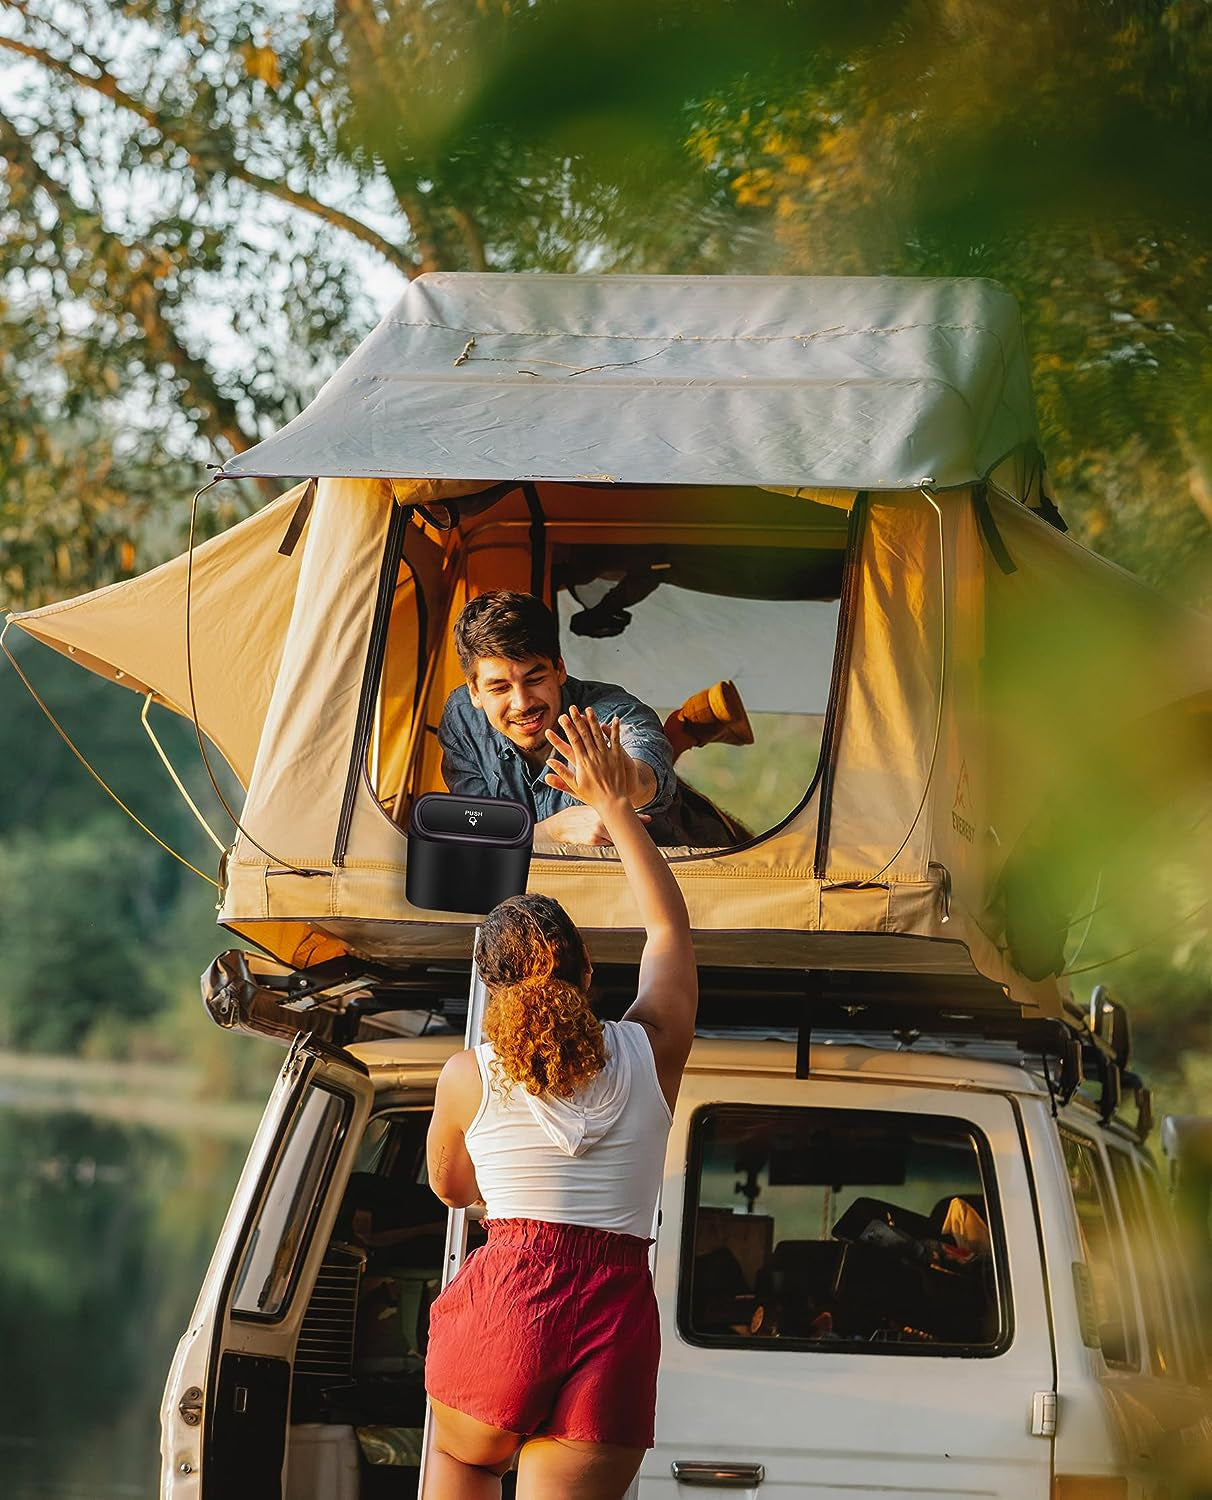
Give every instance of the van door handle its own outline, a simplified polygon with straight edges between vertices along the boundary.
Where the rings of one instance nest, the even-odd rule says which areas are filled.
[[[754,1487],[763,1482],[766,1473],[762,1464],[745,1463],[674,1460],[671,1464],[671,1472],[676,1482],[690,1486],[741,1488]]]

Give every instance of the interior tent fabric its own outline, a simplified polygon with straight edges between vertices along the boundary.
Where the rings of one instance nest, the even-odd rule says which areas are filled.
[[[980,480],[997,469],[1016,498],[1026,499],[1039,474],[1036,426],[1018,307],[1008,292],[990,281],[898,278],[574,276],[454,273],[420,276],[305,411],[274,436],[224,464],[229,477],[265,475],[589,480],[615,484],[750,485],[900,490],[929,482],[944,489]]]

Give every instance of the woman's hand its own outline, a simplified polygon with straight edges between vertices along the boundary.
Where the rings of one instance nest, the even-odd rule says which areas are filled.
[[[599,813],[621,802],[630,804],[635,782],[634,763],[621,747],[621,722],[616,716],[607,727],[601,725],[591,706],[582,713],[574,704],[567,714],[560,715],[559,724],[565,738],[548,729],[547,737],[560,758],[552,757],[548,763],[547,785],[573,796]]]
[[[697,1002],[697,973],[686,904],[670,867],[645,831],[629,797],[629,759],[621,748],[619,719],[603,729],[590,707],[582,713],[574,706],[559,719],[563,740],[549,729],[546,736],[561,758],[548,761],[547,784],[582,801],[598,814],[617,848],[647,935],[640,967],[637,998],[624,1017],[644,1025],[648,1030],[661,1088],[672,1111],[693,1035]]]

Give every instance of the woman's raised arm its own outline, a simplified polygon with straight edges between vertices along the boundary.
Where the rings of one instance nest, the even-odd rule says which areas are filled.
[[[564,739],[548,730],[548,738],[563,759],[550,761],[547,783],[578,798],[596,811],[616,846],[647,934],[639,971],[637,997],[624,1018],[642,1023],[648,1029],[662,1089],[672,1109],[693,1037],[698,995],[697,972],[686,905],[670,868],[638,818],[626,792],[628,770],[620,742],[618,720],[603,727],[590,708],[581,713],[575,706],[559,720]]]

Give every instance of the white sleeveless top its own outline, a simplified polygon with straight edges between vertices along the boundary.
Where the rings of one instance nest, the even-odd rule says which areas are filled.
[[[639,1022],[603,1022],[606,1061],[602,1069],[570,1099],[532,1095],[518,1083],[503,1100],[489,1073],[495,1049],[487,1042],[475,1048],[482,1081],[481,1105],[464,1136],[489,1219],[524,1218],[587,1226],[649,1238],[660,1188],[671,1115],[660,1087],[649,1035]]]

